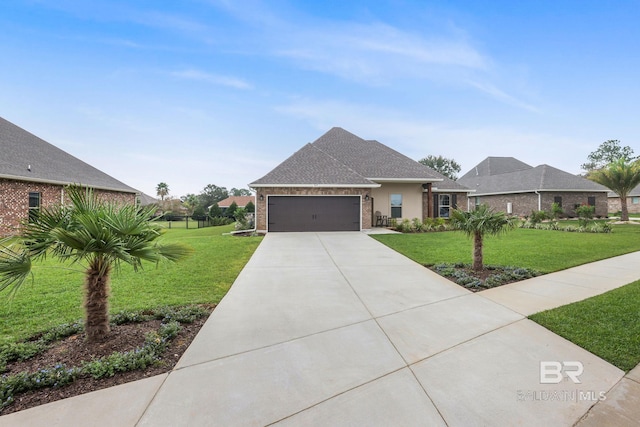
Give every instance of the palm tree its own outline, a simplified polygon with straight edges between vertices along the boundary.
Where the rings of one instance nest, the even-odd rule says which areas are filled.
[[[629,221],[629,217],[627,203],[627,198],[629,194],[634,188],[640,184],[640,159],[630,163],[623,157],[601,169],[589,173],[588,178],[608,188],[620,197],[621,205],[621,221]]]
[[[14,294],[31,273],[32,261],[52,256],[62,261],[85,264],[85,328],[88,342],[103,341],[109,334],[108,302],[110,273],[123,262],[132,265],[136,271],[142,267],[142,261],[158,262],[163,260],[176,261],[191,253],[188,247],[178,244],[163,245],[155,241],[162,235],[160,226],[148,220],[153,208],[140,209],[132,205],[120,206],[99,201],[91,190],[78,187],[69,187],[67,192],[71,205],[43,209],[22,226],[19,236],[0,240],[0,291],[9,288]]]
[[[160,182],[156,187],[156,193],[161,199],[161,205],[163,210],[165,209],[164,202],[165,197],[169,194],[169,185],[164,182]]]
[[[473,237],[474,241],[473,256],[473,269],[480,272],[483,268],[483,239],[485,235],[498,235],[507,231],[515,227],[517,218],[506,216],[504,212],[496,212],[491,209],[485,204],[481,204],[472,211],[467,212],[455,209],[452,213],[450,224],[455,229],[465,232],[469,237]]]

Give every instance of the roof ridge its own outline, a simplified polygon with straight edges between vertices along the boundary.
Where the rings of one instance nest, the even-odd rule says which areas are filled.
[[[315,143],[310,143],[311,147],[312,147],[340,164],[345,167],[350,171],[363,178],[368,181],[373,182],[367,177],[355,170],[345,163],[324,150],[314,145],[318,140],[317,140],[313,142]],[[351,134],[358,138],[366,142],[367,141],[363,139],[354,134]],[[337,128],[347,132],[348,132],[341,128]],[[336,129],[336,127],[335,127],[331,129]]]

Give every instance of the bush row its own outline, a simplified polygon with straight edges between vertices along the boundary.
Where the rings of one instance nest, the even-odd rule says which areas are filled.
[[[176,337],[180,329],[179,323],[190,323],[209,314],[209,310],[199,306],[186,306],[182,307],[162,307],[154,310],[136,311],[122,311],[112,316],[111,323],[116,324],[134,323],[157,319],[163,321],[159,329],[146,335],[144,344],[135,350],[124,352],[115,352],[108,356],[83,362],[80,366],[70,367],[60,364],[31,373],[25,372],[0,377],[0,410],[13,402],[15,394],[48,387],[60,387],[69,384],[82,377],[89,376],[98,379],[112,376],[119,372],[125,372],[138,369],[143,369],[156,363],[172,339]],[[3,345],[0,349],[0,372],[4,372],[8,362],[27,360],[46,350],[53,342],[83,331],[83,322],[74,322],[55,327],[24,342]]]

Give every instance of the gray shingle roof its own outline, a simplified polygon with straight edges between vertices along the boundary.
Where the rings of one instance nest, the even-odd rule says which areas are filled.
[[[138,193],[138,191],[36,136],[0,117],[0,147],[1,151],[0,162],[0,178],[14,179],[59,184],[79,184],[95,188],[130,193]]]
[[[461,180],[479,176],[487,176],[496,175],[530,169],[533,167],[513,157],[488,157],[470,170],[459,179]]]
[[[640,195],[640,185],[639,185],[633,189],[628,195],[628,197],[639,197]],[[620,197],[615,193],[609,190],[608,197],[612,197],[616,198]]]
[[[543,164],[533,168],[498,174],[471,176],[467,173],[459,180],[461,184],[476,190],[476,195],[491,194],[517,193],[539,191],[577,191],[600,192],[608,190],[601,185],[581,177],[563,171],[548,165]]]
[[[377,181],[394,181],[437,182],[439,186],[446,184],[447,188],[467,189],[425,166],[376,141],[367,141],[339,127],[334,127],[315,141],[305,146],[263,177],[250,184],[250,186],[282,186],[286,185],[309,186],[361,186],[369,187],[378,186]]]

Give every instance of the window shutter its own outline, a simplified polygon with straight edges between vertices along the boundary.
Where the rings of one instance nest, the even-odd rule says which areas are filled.
[[[451,209],[456,209],[458,208],[457,203],[457,196],[456,194],[452,194],[451,199]]]
[[[440,217],[439,216],[439,196],[438,194],[434,194],[433,197],[433,204],[434,208],[433,210],[434,214],[434,218]]]

